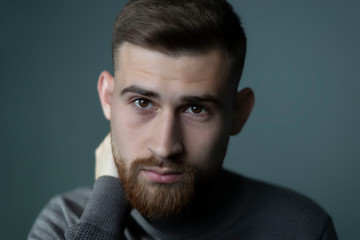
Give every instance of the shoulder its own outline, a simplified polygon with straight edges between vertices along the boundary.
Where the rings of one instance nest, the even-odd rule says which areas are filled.
[[[301,194],[289,189],[271,184],[262,181],[251,179],[229,171],[224,170],[223,175],[223,184],[227,186],[233,186],[227,188],[226,192],[232,196],[233,202],[236,205],[238,216],[244,224],[253,228],[258,232],[263,232],[278,236],[285,236],[292,239],[297,239],[292,236],[305,236],[308,234],[317,235],[317,240],[326,233],[327,229],[333,228],[331,219],[324,209],[311,199]]]
[[[300,210],[304,213],[309,212],[309,214],[320,214],[318,215],[326,214],[324,210],[313,200],[293,190],[283,187],[257,180],[249,178],[227,170],[224,170],[223,178],[225,183],[232,183],[231,186],[233,186],[231,190],[233,195],[246,199],[260,209],[265,208],[265,209],[270,207],[273,208],[285,209],[288,211],[298,211]]]
[[[29,239],[51,239],[55,236],[63,236],[66,229],[76,223],[81,216],[88,201],[90,197],[92,189],[88,187],[86,188],[78,188],[68,192],[54,196],[50,200],[42,210],[39,215],[35,221],[29,234]]]
[[[48,204],[44,208],[41,213],[52,217],[57,218],[63,217],[70,221],[73,219],[78,219],[81,215],[91,195],[92,191],[91,187],[83,187],[81,188],[77,188],[73,190],[60,194],[56,195],[49,200]]]
[[[88,187],[80,187],[82,188],[77,188],[67,192],[54,196],[50,201],[48,205],[49,206],[59,207],[64,211],[68,210],[78,217],[80,217],[92,193],[92,188]]]

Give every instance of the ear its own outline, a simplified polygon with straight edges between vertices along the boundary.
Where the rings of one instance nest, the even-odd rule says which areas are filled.
[[[97,89],[99,94],[100,100],[102,106],[103,112],[106,118],[106,119],[110,120],[111,114],[111,102],[114,89],[114,77],[107,71],[103,71],[100,75],[98,81]]]
[[[254,103],[255,100],[253,91],[249,88],[245,88],[238,92],[237,92],[234,106],[234,110],[233,121],[231,131],[231,135],[235,135],[239,133],[247,120],[252,110]]]

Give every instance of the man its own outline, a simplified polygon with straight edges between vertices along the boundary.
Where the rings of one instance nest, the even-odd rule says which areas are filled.
[[[237,88],[244,64],[246,39],[238,18],[225,0],[130,0],[116,19],[113,35],[113,50],[114,76],[105,71],[101,73],[98,83],[98,92],[105,117],[110,120],[111,132],[96,151],[96,179],[93,189],[78,189],[53,198],[37,219],[29,235],[29,239],[278,239],[337,239],[331,218],[316,204],[304,197],[290,191],[243,177],[222,168],[230,135],[238,134],[248,118],[254,103],[254,94],[248,87],[237,92]]]

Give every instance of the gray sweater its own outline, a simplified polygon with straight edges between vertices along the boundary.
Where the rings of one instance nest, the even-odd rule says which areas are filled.
[[[171,239],[244,239],[248,240],[261,239],[287,240],[292,239],[306,240],[315,239],[328,240],[337,238],[331,218],[317,204],[305,197],[288,190],[244,177],[226,170],[223,170],[219,177],[210,187],[199,194],[187,211],[176,217],[159,220],[152,220],[144,218],[136,209],[132,209],[125,197],[119,180],[109,176],[100,177],[95,183],[93,189],[87,188],[80,188],[52,198],[42,211],[35,222],[29,234],[28,239]]]

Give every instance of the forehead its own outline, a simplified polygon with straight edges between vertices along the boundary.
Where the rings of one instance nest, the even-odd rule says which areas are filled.
[[[120,47],[115,69],[115,78],[118,85],[124,87],[132,84],[141,85],[145,85],[149,88],[178,88],[178,90],[188,90],[192,88],[193,91],[197,90],[210,91],[221,91],[232,87],[231,81],[228,80],[230,65],[230,60],[222,51],[215,49],[209,51],[205,53],[198,54],[168,55],[157,51],[146,49],[130,43],[125,43]]]

